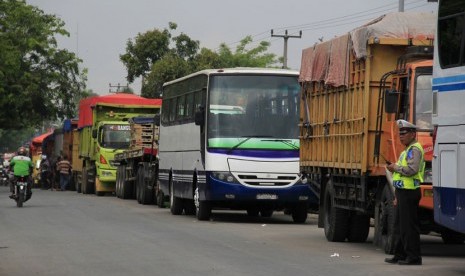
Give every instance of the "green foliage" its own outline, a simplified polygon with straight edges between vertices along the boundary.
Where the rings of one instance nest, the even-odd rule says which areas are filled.
[[[0,124],[3,129],[14,128],[21,128],[40,124],[45,119],[52,119],[70,117],[74,117],[76,109],[75,103],[85,89],[86,71],[79,71],[80,60],[72,53],[57,47],[56,35],[70,36],[64,28],[64,22],[54,15],[48,15],[36,7],[27,5],[25,1],[11,0],[0,0]]]
[[[17,150],[21,146],[31,140],[35,131],[32,127],[19,130],[4,130],[0,129],[0,153],[9,152],[13,152]]]
[[[234,52],[224,43],[220,45],[218,53],[206,48],[200,48],[200,42],[196,40],[192,40],[188,35],[182,33],[174,38],[170,31],[177,29],[176,23],[169,22],[169,28],[162,31],[155,29],[142,34],[138,34],[134,42],[130,40],[127,42],[126,53],[120,56],[121,60],[126,67],[128,73],[127,78],[128,82],[133,82],[135,78],[142,76],[143,78],[141,95],[145,97],[154,98],[160,97],[161,90],[163,83],[203,69],[227,68],[236,67],[271,67],[277,62],[275,54],[267,53],[269,42],[262,42],[254,48],[247,49],[253,41],[250,35],[242,39]]]

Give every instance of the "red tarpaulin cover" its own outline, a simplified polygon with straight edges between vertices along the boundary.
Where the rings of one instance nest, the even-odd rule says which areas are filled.
[[[79,113],[78,128],[92,125],[92,108],[101,103],[108,104],[123,105],[144,106],[148,106],[161,107],[162,99],[150,99],[138,96],[138,95],[123,93],[116,93],[102,96],[97,96],[86,98],[80,101],[79,108]]]
[[[52,132],[45,133],[33,138],[32,141],[32,143],[41,144],[45,138],[46,138],[50,135],[53,134],[53,130]]]

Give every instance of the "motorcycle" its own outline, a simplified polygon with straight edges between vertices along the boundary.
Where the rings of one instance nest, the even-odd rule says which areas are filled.
[[[6,186],[8,186],[9,182],[9,178],[8,173],[6,168],[4,168],[1,164],[0,167],[0,181],[1,185]]]
[[[16,182],[14,186],[14,193],[13,198],[16,202],[17,203],[17,207],[23,207],[23,203],[28,200],[29,200],[31,196],[30,192],[28,188],[28,177],[20,176],[22,177],[17,177]]]

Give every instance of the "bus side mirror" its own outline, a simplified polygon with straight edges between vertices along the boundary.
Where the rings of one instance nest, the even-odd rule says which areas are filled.
[[[97,129],[93,129],[92,132],[92,138],[95,138],[93,139],[97,138]]]
[[[384,99],[385,107],[385,112],[389,114],[396,113],[397,113],[399,97],[400,96],[400,92],[393,90],[385,90],[385,95]]]
[[[194,120],[195,124],[195,125],[202,126],[204,125],[205,121],[205,115],[204,108],[201,107],[198,111],[196,111]]]

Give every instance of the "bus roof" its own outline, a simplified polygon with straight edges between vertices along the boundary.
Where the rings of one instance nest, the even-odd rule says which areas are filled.
[[[185,80],[198,75],[209,75],[232,74],[276,74],[283,75],[298,76],[299,72],[295,70],[284,69],[272,68],[265,68],[243,67],[238,67],[234,68],[210,69],[202,70],[188,75],[165,83],[164,82],[163,87],[171,84]]]

